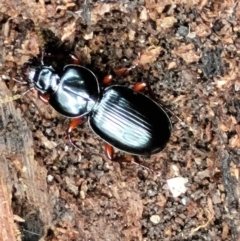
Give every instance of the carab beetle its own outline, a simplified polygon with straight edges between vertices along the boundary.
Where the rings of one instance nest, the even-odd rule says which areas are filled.
[[[67,132],[70,142],[75,146],[71,139],[70,133],[83,119],[87,115],[90,128],[102,139],[106,142],[105,153],[109,159],[113,159],[113,146],[120,150],[134,155],[147,156],[160,152],[166,145],[170,137],[172,129],[171,121],[165,110],[153,100],[139,92],[146,87],[145,83],[136,83],[133,89],[118,85],[111,85],[105,88],[100,88],[99,81],[92,71],[78,64],[70,64],[65,66],[61,74],[57,73],[53,68],[42,63],[41,65],[28,68],[27,75],[29,83],[34,84],[34,87],[38,92],[41,99],[49,103],[57,112],[66,117],[73,118],[69,125]],[[111,82],[111,75],[107,75],[103,81],[105,84]],[[127,69],[122,72],[127,72],[134,67]]]

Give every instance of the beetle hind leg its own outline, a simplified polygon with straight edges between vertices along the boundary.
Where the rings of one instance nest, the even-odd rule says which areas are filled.
[[[147,170],[148,171],[152,173],[158,173],[157,171],[152,169],[145,165],[141,163],[136,160],[136,157],[132,156],[130,157],[132,158],[125,158],[121,157],[117,158],[113,158],[114,154],[114,148],[110,145],[107,143],[105,143],[105,155],[109,160],[121,163],[121,162],[125,162],[131,164],[135,164],[137,166]]]
[[[77,117],[77,118],[72,119],[69,124],[67,131],[67,133],[68,139],[72,146],[73,146],[79,150],[79,151],[83,151],[72,141],[71,136],[72,130],[76,128],[79,124],[83,123],[83,119],[81,117]]]

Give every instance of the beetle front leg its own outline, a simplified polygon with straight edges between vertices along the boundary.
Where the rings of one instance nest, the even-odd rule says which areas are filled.
[[[72,54],[68,55],[70,56],[72,63],[72,64],[79,65],[80,65],[81,61],[80,60],[76,55]]]
[[[81,151],[82,151],[79,147],[74,144],[71,138],[71,134],[72,130],[76,128],[76,127],[82,123],[83,123],[83,119],[81,117],[77,117],[77,118],[72,119],[69,124],[67,131],[67,135],[70,143],[76,148]]]
[[[40,94],[38,91],[38,95],[39,99],[41,99],[44,103],[48,103],[49,102],[50,96],[49,94]]]

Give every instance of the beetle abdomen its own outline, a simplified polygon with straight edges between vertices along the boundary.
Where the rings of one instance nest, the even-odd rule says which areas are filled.
[[[111,145],[123,151],[138,155],[150,155],[161,151],[165,146],[171,134],[171,121],[163,109],[153,101],[144,95],[136,92],[131,89],[121,86],[112,86],[104,90],[103,96],[100,102],[89,118],[89,123],[94,132]]]

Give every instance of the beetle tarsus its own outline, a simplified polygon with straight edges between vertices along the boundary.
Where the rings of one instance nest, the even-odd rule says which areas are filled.
[[[120,162],[118,163],[124,162],[129,164],[133,164],[137,166],[138,167],[140,167],[147,170],[148,172],[153,173],[158,173],[158,171],[152,169],[136,160],[137,157],[135,156],[133,156],[129,158],[125,157],[126,158],[120,158],[110,159],[113,161]]]
[[[78,150],[82,152],[82,149],[81,149],[72,141],[71,136],[71,132],[69,132],[67,133],[68,139],[69,141],[72,146]]]
[[[150,168],[143,164],[141,164],[135,161],[133,161],[130,163],[137,165],[137,166],[147,170],[148,171],[152,173],[155,173],[156,171]]]
[[[67,130],[67,134],[69,141],[71,144],[73,146],[79,150],[82,151],[72,140],[71,137],[72,130],[76,128],[77,126],[83,122],[83,119],[80,117],[76,117],[78,118],[73,118],[70,122]]]

